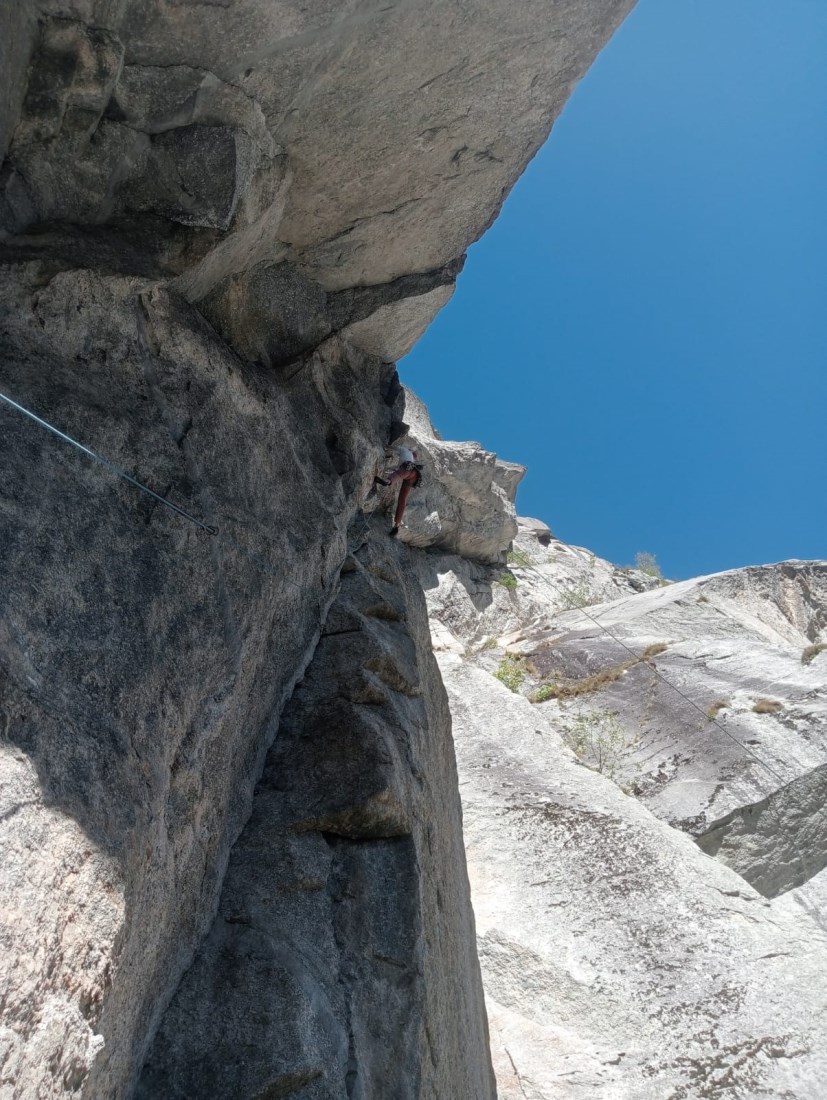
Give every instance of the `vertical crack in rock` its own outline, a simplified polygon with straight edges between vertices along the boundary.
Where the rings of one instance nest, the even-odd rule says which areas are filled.
[[[386,1094],[402,1100],[450,1096],[493,1097],[481,1006],[478,968],[467,938],[473,926],[462,852],[449,721],[440,680],[429,651],[422,598],[400,561],[407,552],[380,534],[369,537],[345,565],[341,586],[310,666],[286,708],[253,802],[252,817],[232,852],[215,923],[168,1010],[144,1068],[137,1096],[149,1100],[254,1100],[300,1074],[307,1075],[306,1097],[357,1100]],[[440,843],[430,839],[433,820],[441,822]],[[439,1059],[429,1053],[432,1035],[438,1035]]]
[[[219,543],[167,509],[147,505],[144,495],[8,409],[1,412],[4,479],[0,564],[2,667],[0,699],[8,727],[0,766],[4,839],[3,889],[29,917],[4,929],[11,965],[1,976],[8,1058],[23,1089],[48,1089],[55,1073],[81,1080],[88,1096],[127,1096],[155,1022],[213,918],[228,852],[248,814],[254,784],[283,706],[314,647],[347,550],[348,528],[393,418],[380,397],[392,369],[333,340],[308,357],[306,370],[288,385],[237,359],[189,305],[161,288],[152,293],[151,389],[136,326],[136,296],[148,288],[140,278],[70,268],[59,251],[42,256],[33,243],[4,248],[0,316],[4,387],[23,403],[152,487],[169,487],[170,498],[197,515],[204,499],[232,544]],[[332,430],[352,472],[342,479],[325,444]],[[32,922],[44,932],[31,966]],[[101,263],[111,255],[104,238],[91,249]],[[31,852],[32,837],[43,837],[43,856]],[[58,930],[73,924],[71,946]]]
[[[4,859],[0,887],[13,899],[2,934],[12,962],[0,977],[5,1026],[2,1071],[22,1093],[127,1100],[173,990],[181,986],[170,1016],[191,1011],[192,1050],[175,1054],[162,1027],[141,1088],[163,1062],[172,1095],[188,1095],[197,1043],[207,1044],[206,1066],[224,1042],[226,1095],[318,1099],[354,1049],[353,1100],[381,1071],[367,1033],[386,992],[398,1025],[398,1096],[417,1082],[421,1097],[487,1098],[493,1091],[464,865],[449,717],[406,547],[364,545],[342,585],[365,596],[355,623],[332,614],[316,662],[339,687],[306,677],[280,738],[303,763],[289,783],[270,766],[221,895],[230,849],[241,833],[276,725],[316,642],[383,446],[405,430],[390,360],[406,351],[449,298],[466,249],[483,231],[631,1],[490,3],[246,1],[241,19],[227,0],[143,3],[19,0],[0,12],[0,344],[3,385],[12,396],[222,532],[216,540],[1,410],[0,702],[6,734],[0,759]],[[467,488],[497,498],[501,530],[512,530],[515,475],[486,455]],[[486,539],[477,499],[429,541],[459,546],[463,524],[479,557],[493,562],[503,550]],[[239,1008],[233,1028],[215,1042],[210,996],[194,1009],[186,997],[206,972]],[[350,978],[350,1025],[335,975],[342,951]],[[133,307],[142,294],[150,309],[145,355]],[[399,942],[392,939],[379,883],[398,906]],[[373,648],[357,668],[347,653],[357,638]],[[462,471],[434,446],[449,480]],[[312,687],[314,702],[299,722],[298,707]],[[325,884],[338,884],[335,921]],[[267,999],[283,988],[289,1013]],[[376,920],[357,929],[359,904]]]

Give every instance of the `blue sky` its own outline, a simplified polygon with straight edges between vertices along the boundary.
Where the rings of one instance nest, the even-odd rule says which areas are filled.
[[[625,565],[642,549],[656,555],[666,575],[677,578],[784,558],[827,558],[827,212],[827,2],[820,0],[642,0],[579,85],[549,139],[512,192],[498,221],[470,253],[455,296],[400,367],[401,378],[425,400],[444,438],[478,440],[504,458],[530,467],[518,495],[518,512],[544,519],[557,536]]]

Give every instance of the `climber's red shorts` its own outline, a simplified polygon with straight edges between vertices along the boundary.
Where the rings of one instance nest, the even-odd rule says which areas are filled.
[[[419,479],[418,471],[411,465],[407,465],[400,467],[389,476],[388,484],[392,486],[397,480],[402,482],[400,488],[394,520],[394,526],[398,528],[404,513],[409,493]]]

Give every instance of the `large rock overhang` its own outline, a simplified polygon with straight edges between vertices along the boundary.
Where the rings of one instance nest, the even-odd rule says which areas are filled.
[[[5,236],[20,237],[48,224],[109,230],[132,251],[151,257],[160,280],[171,280],[243,356],[278,367],[337,331],[390,361],[405,353],[448,299],[466,248],[484,232],[598,51],[633,5],[634,0],[463,0],[361,1],[242,0],[236,4],[162,0],[23,0],[0,17],[4,47],[0,111],[0,152],[6,153],[0,181],[0,225]]]

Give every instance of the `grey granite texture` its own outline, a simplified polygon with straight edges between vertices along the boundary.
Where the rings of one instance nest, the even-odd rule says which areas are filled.
[[[296,1094],[311,1100],[393,1097],[403,1100],[494,1096],[468,882],[465,871],[450,712],[430,645],[424,600],[410,568],[410,553],[374,524],[374,532],[345,563],[339,592],[310,665],[286,709],[253,801],[252,817],[232,852],[216,920],[165,1017],[145,1068],[138,1094],[142,1100],[186,1100],[201,1096],[229,1100]]]
[[[389,361],[404,353],[450,296],[453,275],[443,274],[484,231],[602,45],[634,4],[629,0],[519,0],[382,0],[241,0],[234,4],[132,0],[20,0],[9,15],[0,115],[9,148],[0,183],[0,229],[15,235],[47,222],[113,226],[125,239],[140,241],[191,302],[203,302],[208,316],[245,356],[269,354],[268,288],[284,281],[283,264],[291,265],[289,299],[301,285],[313,312],[327,293],[375,288],[374,304],[348,328],[352,342]],[[312,318],[281,307],[276,294],[272,317],[299,343],[313,331]]]
[[[407,351],[451,294],[467,247],[483,233],[597,52],[632,6],[632,0],[344,0],[18,0],[0,13],[0,389],[184,511],[186,517],[4,404],[0,437],[0,827],[3,831],[0,1092],[3,1100],[127,1100],[163,1015],[203,943],[211,943],[224,880],[285,706],[317,648],[377,468],[404,421],[393,359]],[[323,841],[336,953],[328,959],[347,979],[334,993],[344,1014],[331,1028],[399,1029],[400,1086],[436,1098],[487,1095],[489,1077],[443,698],[432,666],[419,654],[423,703],[438,740],[422,751],[434,771],[394,772],[398,833]],[[515,529],[513,499],[520,470],[475,447],[454,453],[431,444],[442,544],[490,561],[500,559]],[[279,1090],[322,1086],[300,1076],[323,1063],[320,1033],[308,1024],[307,1067],[296,1050],[255,1069]],[[377,1081],[381,1044],[354,1032],[343,1084]],[[378,954],[404,963],[381,1001],[376,968],[361,953],[375,939]],[[396,879],[400,940],[390,940],[382,884]],[[411,1016],[399,1014],[400,982],[416,992]],[[355,803],[364,777],[356,765],[345,798]],[[389,746],[399,731],[379,725],[376,744]],[[483,514],[498,499],[493,531]]]
[[[520,520],[507,571],[432,550],[415,562],[428,600],[432,637],[449,695],[457,750],[468,859],[498,1092],[502,1100],[701,1100],[705,1098],[822,1100],[827,1069],[827,938],[827,821],[824,804],[827,757],[827,563],[790,561],[671,584],[638,570],[614,567],[584,549],[565,545],[537,521]]]
[[[214,537],[5,405],[0,409],[3,482],[0,534],[0,689],[4,911],[3,1024],[0,1059],[11,1096],[127,1096],[159,1014],[212,919],[230,848],[249,814],[253,790],[282,707],[315,648],[347,549],[348,532],[393,416],[385,400],[394,371],[334,340],[321,346],[290,379],[280,380],[236,358],[189,305],[169,291],[143,288],[138,280],[92,271],[56,272],[46,264],[28,261],[2,271],[3,391],[220,533]]]

